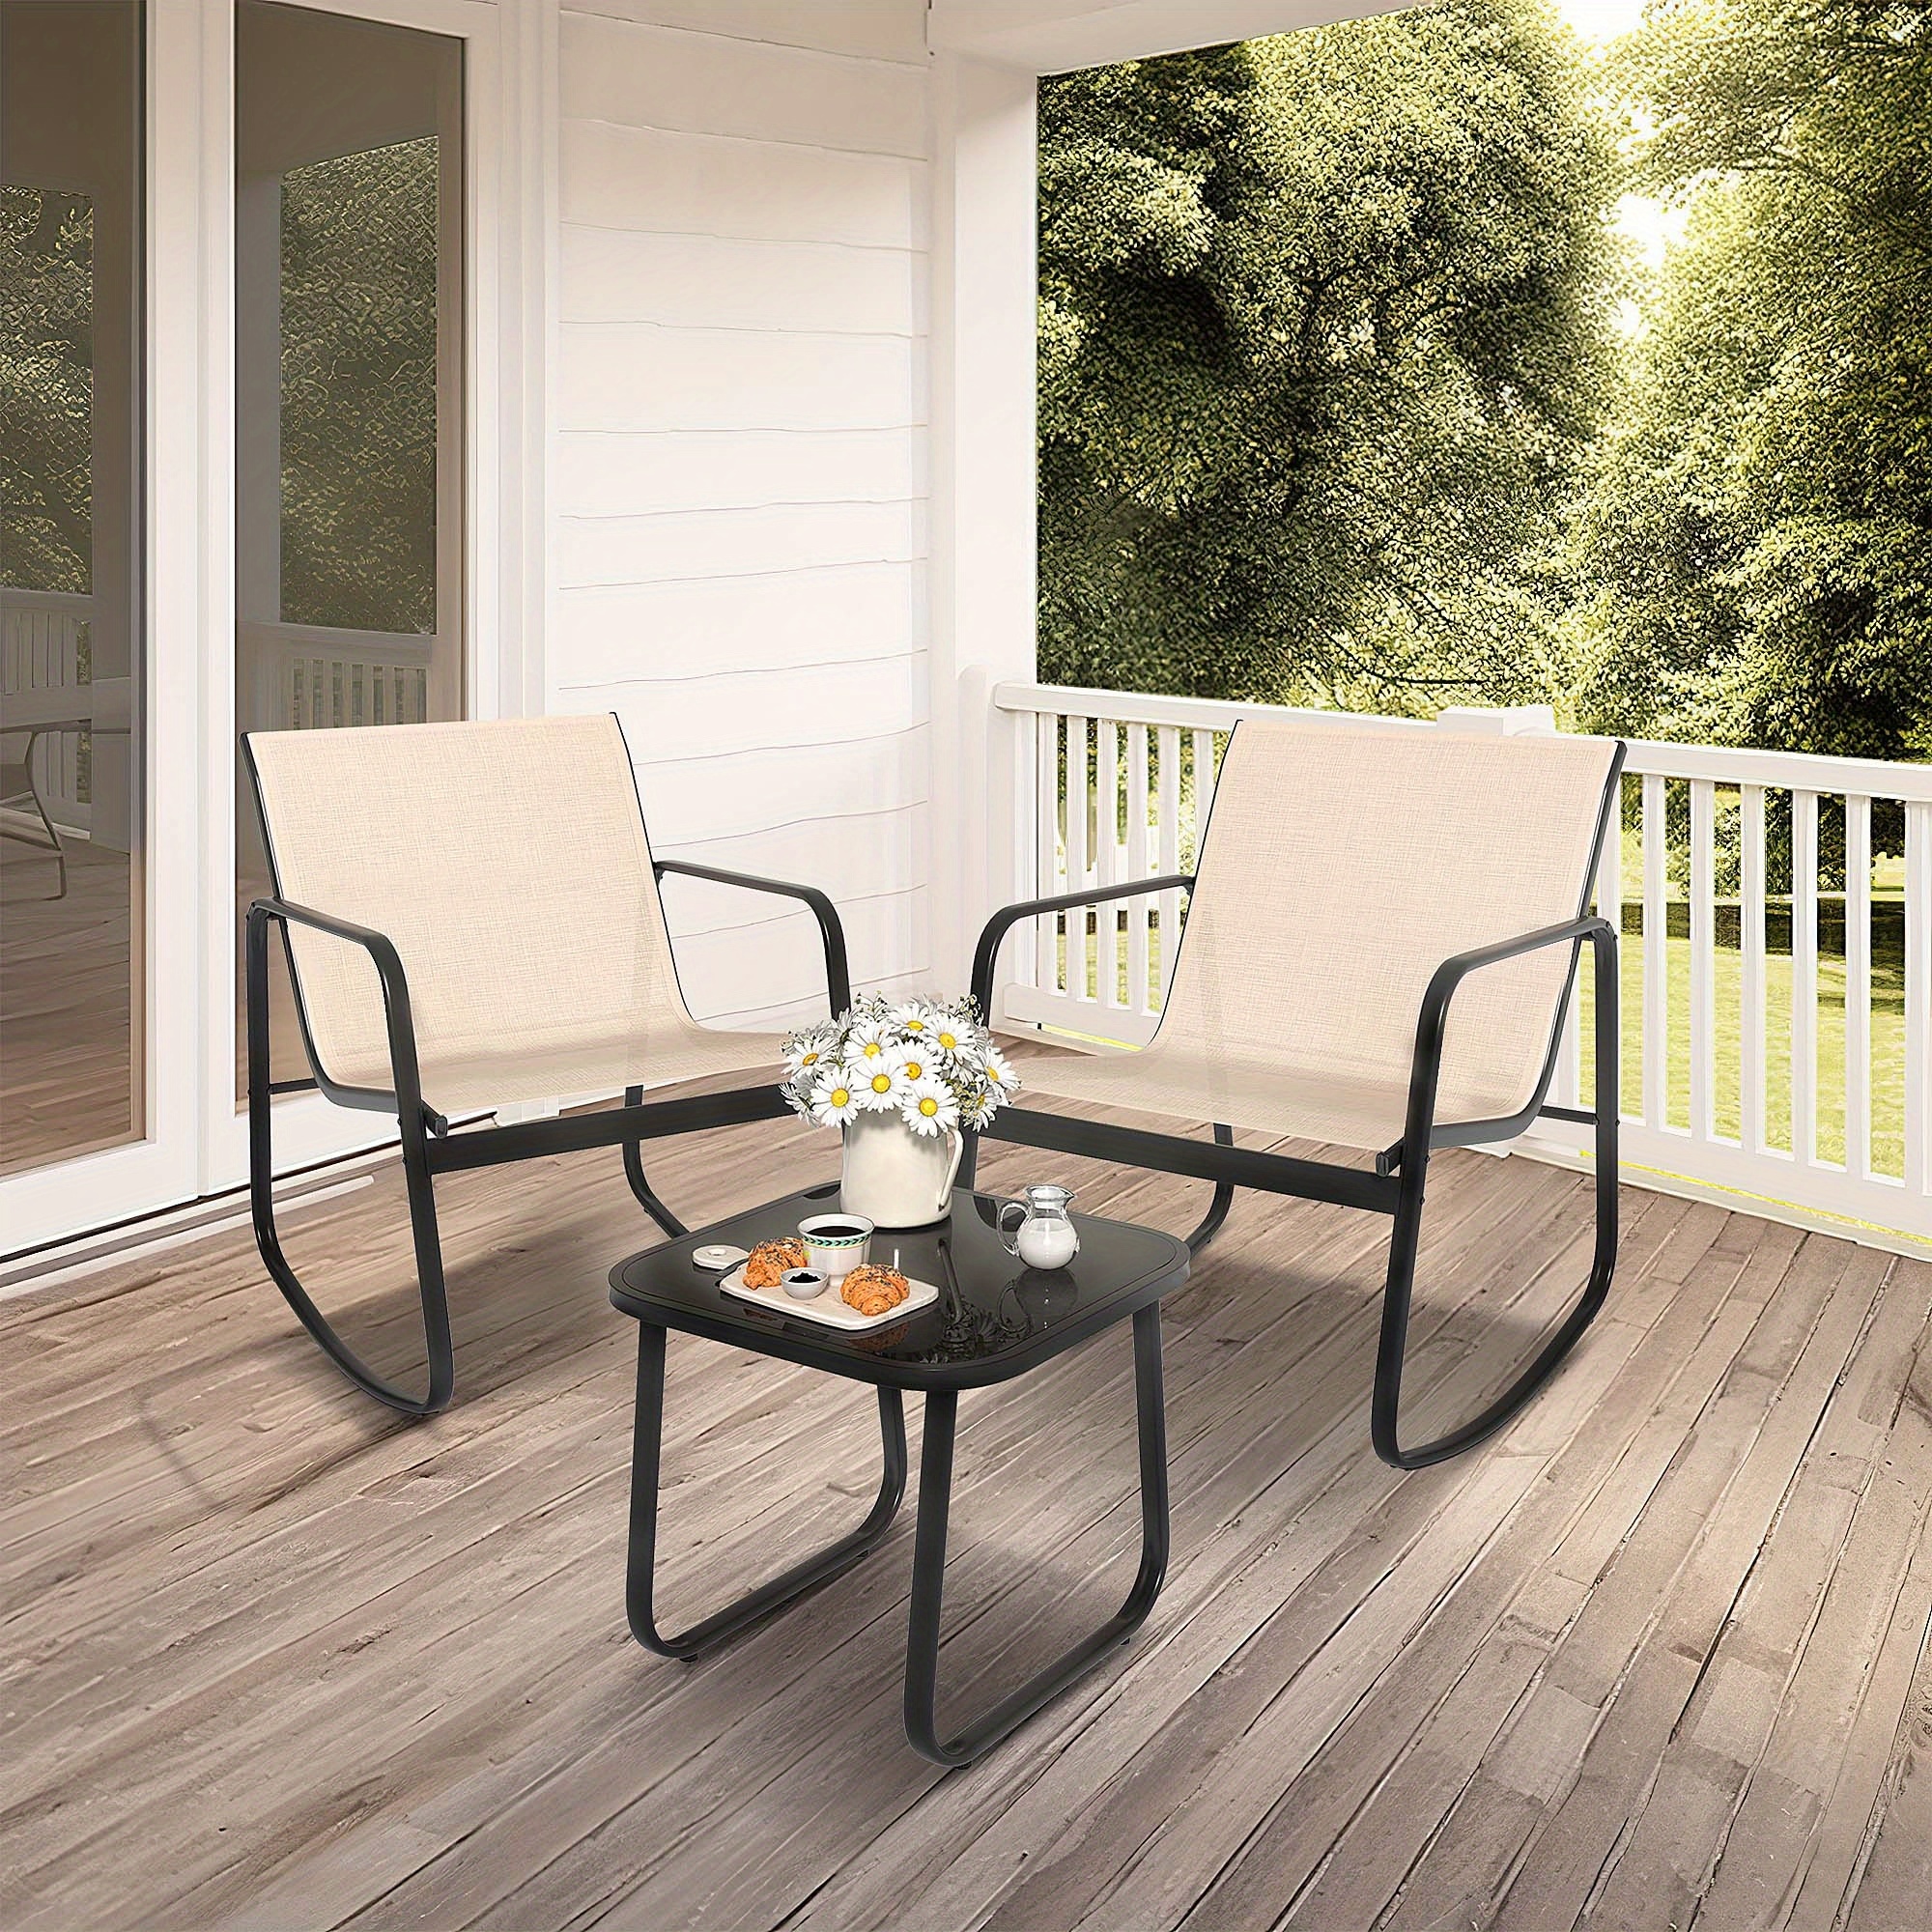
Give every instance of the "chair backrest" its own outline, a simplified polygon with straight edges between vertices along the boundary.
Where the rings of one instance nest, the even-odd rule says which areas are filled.
[[[689,1024],[677,984],[630,757],[614,717],[597,716],[248,733],[244,743],[260,805],[277,892],[291,900],[385,933],[396,945],[407,974],[419,1050],[425,1062],[623,1040],[642,1046],[656,1026]],[[303,1009],[322,1066],[339,1079],[387,1061],[383,1007],[374,970],[359,948],[296,926],[290,931]]]
[[[1223,758],[1159,1040],[1217,1062],[1273,1065],[1307,1076],[1406,1082],[1421,1000],[1433,972],[1450,954],[1574,919],[1585,908],[1619,745],[1610,740],[1565,736],[1508,737],[1245,720],[1234,730]],[[1465,980],[1451,1006],[1440,1087],[1444,1120],[1500,1118],[1529,1104],[1547,1061],[1573,953],[1563,946],[1482,971]]]

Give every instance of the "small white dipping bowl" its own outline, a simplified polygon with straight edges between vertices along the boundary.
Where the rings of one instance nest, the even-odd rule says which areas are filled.
[[[807,1218],[799,1224],[799,1234],[806,1246],[807,1267],[823,1274],[834,1284],[867,1261],[874,1224],[863,1217],[842,1212]],[[838,1230],[854,1231],[842,1235],[832,1232]]]

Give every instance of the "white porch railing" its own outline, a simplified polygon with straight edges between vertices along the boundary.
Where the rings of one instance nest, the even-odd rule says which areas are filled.
[[[242,728],[301,729],[422,722],[430,716],[429,682],[437,639],[431,635],[393,634],[243,620],[238,631],[249,680]]]
[[[4,698],[29,693],[72,695],[72,707],[53,706],[75,718],[90,715],[91,697],[82,675],[94,603],[91,595],[31,590],[0,585],[0,722],[8,710]],[[93,814],[86,781],[87,749],[80,732],[56,731],[40,735],[33,752],[34,781],[42,801],[56,823],[79,830],[87,830]],[[35,718],[50,715],[43,705],[35,707]]]
[[[1621,929],[1623,1156],[1631,1167],[1932,1242],[1932,766],[1642,741],[1630,744],[1623,810],[1601,867],[1595,902]],[[1242,716],[1269,716],[1270,707],[1023,685],[996,687],[994,797],[1011,799],[1013,895],[1045,895],[1191,868],[1228,731]],[[998,1002],[1004,1020],[1127,1045],[1151,1037],[1184,913],[1181,894],[1165,892],[1105,912],[1042,919],[1010,945]],[[1548,713],[1450,713],[1435,724],[1306,712],[1295,715],[1340,731],[1371,724],[1414,731],[1548,728]],[[1588,988],[1571,1012],[1553,1098],[1574,1104],[1589,1085]],[[1585,1155],[1583,1133],[1548,1123],[1536,1138],[1566,1158]]]

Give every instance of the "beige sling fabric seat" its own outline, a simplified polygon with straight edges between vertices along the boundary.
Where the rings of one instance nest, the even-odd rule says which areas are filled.
[[[614,717],[595,716],[249,734],[249,743],[279,895],[384,934],[396,947],[408,978],[424,1101],[442,1117],[531,1101],[779,1066],[781,1037],[704,1028],[690,1016],[679,986],[628,751]],[[290,931],[307,1029],[321,1069],[336,1086],[388,1091],[389,1052],[380,980],[363,950],[308,928]]]
[[[364,1391],[412,1415],[431,1414],[450,1401],[455,1369],[432,1182],[437,1174],[601,1146],[620,1146],[633,1194],[668,1234],[686,1232],[647,1184],[640,1155],[644,1139],[782,1115],[781,1037],[708,1028],[692,1017],[680,987],[657,882],[668,872],[804,901],[819,923],[831,1011],[851,1002],[843,934],[832,901],[818,890],[652,857],[627,747],[614,718],[593,716],[249,734],[243,744],[261,812],[275,892],[249,908],[246,953],[251,1206],[259,1251],[293,1310],[340,1369]],[[273,1225],[272,1096],[306,1084],[342,1105],[393,1113],[397,1119],[423,1312],[428,1376],[419,1392],[378,1375],[347,1346],[290,1267]],[[269,934],[279,926],[288,952],[310,1082],[270,1079]],[[622,1105],[451,1132],[453,1119],[622,1090]],[[727,1089],[646,1100],[646,1091],[721,1074],[741,1076]]]
[[[1445,956],[1576,917],[1586,900],[1615,744],[1577,737],[1495,738],[1243,721],[1225,753],[1170,992],[1155,1038],[1141,1052],[1031,1065],[1027,1080],[1034,1093],[1379,1151],[1403,1137],[1422,994]],[[1452,1008],[1435,1101],[1438,1122],[1505,1120],[1520,1114],[1536,1094],[1573,959],[1566,950],[1525,954],[1473,980]]]
[[[1504,1425],[1547,1380],[1603,1304],[1614,1270],[1617,1234],[1617,934],[1587,911],[1592,880],[1619,790],[1624,747],[1611,741],[1553,736],[1500,738],[1283,720],[1242,721],[1229,737],[1196,874],[1129,882],[1004,908],[983,930],[975,962],[974,992],[989,1009],[999,944],[1019,920],[1183,886],[1191,893],[1168,998],[1153,1040],[1141,1052],[1031,1063],[1030,1092],[1077,1103],[1071,1112],[1008,1106],[986,1131],[994,1138],[1211,1179],[1216,1194],[1189,1245],[1198,1253],[1224,1221],[1236,1185],[1304,1196],[1391,1215],[1392,1233],[1370,1422],[1376,1449],[1390,1463],[1412,1468],[1462,1452]],[[1520,1134],[1541,1111],[1594,1127],[1598,1241],[1584,1292],[1523,1370],[1471,1420],[1430,1442],[1404,1443],[1399,1425],[1400,1390],[1428,1164],[1432,1151]],[[1548,1105],[1565,1004],[1584,946],[1594,961],[1595,1094],[1589,1110]],[[1236,1145],[1234,1129],[1374,1152],[1372,1168]],[[1114,1109],[1166,1119],[1164,1132],[1105,1119]],[[1212,1123],[1213,1146],[1172,1130]]]

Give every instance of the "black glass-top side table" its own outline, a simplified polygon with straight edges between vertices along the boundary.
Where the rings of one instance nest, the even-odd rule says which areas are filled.
[[[1030,1271],[1009,1254],[997,1234],[998,1198],[956,1190],[950,1218],[929,1229],[875,1235],[871,1256],[941,1289],[937,1303],[874,1330],[844,1333],[787,1310],[735,1298],[693,1260],[694,1249],[716,1242],[743,1248],[794,1233],[800,1219],[837,1206],[836,1182],[731,1217],[621,1263],[611,1274],[612,1305],[639,1322],[627,1587],[629,1625],[639,1643],[665,1657],[695,1660],[848,1568],[884,1540],[901,1503],[908,1474],[903,1392],[920,1391],[925,1400],[905,1678],[905,1731],[915,1748],[939,1765],[960,1766],[979,1758],[1145,1621],[1162,1583],[1170,1549],[1159,1300],[1186,1279],[1190,1257],[1182,1239],[1129,1223],[1075,1214],[1081,1249],[1065,1270]],[[935,1708],[948,1525],[959,1393],[1019,1378],[1118,1322],[1132,1320],[1143,1536],[1140,1567],[1122,1608],[1098,1629],[952,1738],[939,1737]],[[659,1630],[653,1607],[667,1332],[673,1328],[875,1386],[884,1469],[873,1508],[853,1531],[675,1636]]]

